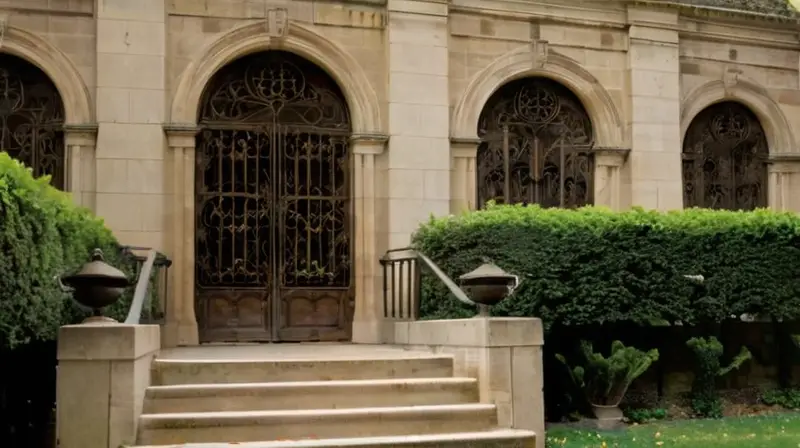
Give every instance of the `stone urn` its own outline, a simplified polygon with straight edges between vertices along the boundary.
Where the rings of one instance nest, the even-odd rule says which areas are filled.
[[[86,307],[92,309],[93,316],[85,322],[100,321],[111,322],[115,321],[102,315],[102,309],[117,302],[127,287],[133,284],[123,272],[105,262],[101,249],[95,249],[89,262],[83,265],[79,272],[67,276],[61,277],[60,281],[72,294],[74,300]]]
[[[510,295],[519,286],[519,278],[515,275],[510,274],[499,267],[491,263],[485,263],[474,270],[459,277],[461,287],[473,302],[483,306],[483,308],[496,305]]]

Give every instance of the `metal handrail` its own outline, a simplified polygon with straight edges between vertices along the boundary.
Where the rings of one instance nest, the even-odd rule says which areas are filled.
[[[449,290],[459,301],[467,305],[480,306],[469,298],[465,292],[426,255],[412,248],[408,247],[388,250],[380,260],[383,270],[383,280],[384,314],[385,318],[416,319],[418,313],[419,301],[421,294],[421,269],[420,264],[428,268]],[[404,307],[404,302],[408,304],[407,313]],[[398,286],[398,276],[400,281]]]
[[[150,283],[151,276],[151,272],[157,256],[157,252],[153,249],[148,250],[146,259],[140,270],[129,313],[124,323],[127,324],[136,325],[140,323],[142,309],[145,301]]]

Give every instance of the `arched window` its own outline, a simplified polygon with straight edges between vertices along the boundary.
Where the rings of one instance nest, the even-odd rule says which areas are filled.
[[[747,107],[735,102],[721,102],[706,108],[693,119],[684,138],[683,155],[684,206],[719,209],[748,210],[767,206],[767,193],[766,189],[768,145],[763,129],[757,117]]]
[[[501,203],[535,203],[547,207],[578,207],[593,203],[593,172],[591,152],[592,140],[592,124],[581,102],[569,89],[554,81],[542,78],[525,78],[507,84],[492,95],[481,113],[478,132],[481,141],[477,156],[477,200],[479,208],[491,200]]]
[[[65,156],[63,132],[64,118],[64,110],[61,97],[54,84],[45,73],[32,64],[18,57],[6,54],[0,54],[0,149],[32,169],[34,176],[51,175],[51,185],[62,190],[65,186]]]

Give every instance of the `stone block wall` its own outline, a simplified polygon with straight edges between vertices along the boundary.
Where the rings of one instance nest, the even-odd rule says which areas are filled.
[[[739,13],[714,13],[696,8],[662,7],[627,0],[593,1],[557,0],[357,0],[0,0],[0,22],[5,23],[0,49],[28,59],[52,77],[67,106],[68,187],[78,201],[104,218],[123,243],[156,247],[168,253],[175,262],[174,296],[188,297],[183,310],[191,309],[194,255],[194,137],[197,130],[196,111],[205,81],[219,67],[249,52],[273,49],[294,51],[320,65],[339,83],[349,104],[354,136],[351,145],[355,219],[356,277],[379,281],[377,258],[386,248],[406,246],[414,229],[431,215],[453,214],[476,206],[477,119],[491,94],[506,83],[524,77],[548,77],[561,83],[578,96],[592,122],[595,143],[594,202],[617,210],[635,206],[665,210],[683,207],[682,137],[693,117],[707,106],[725,100],[741,101],[757,115],[770,143],[769,204],[774,208],[800,211],[800,156],[794,130],[800,123],[800,44],[794,23]],[[274,34],[266,16],[284,7],[290,23],[287,36]],[[376,295],[376,282],[358,294]]]

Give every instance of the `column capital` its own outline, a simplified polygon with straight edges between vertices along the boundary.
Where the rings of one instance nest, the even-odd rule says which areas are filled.
[[[478,138],[468,138],[450,137],[451,154],[453,158],[476,158],[478,147],[482,140]]]
[[[769,173],[795,173],[800,172],[800,153],[773,153],[775,154],[770,154],[767,160],[768,166]]]
[[[591,150],[595,156],[595,162],[597,166],[602,166],[621,167],[624,163],[630,153],[630,149],[626,148],[610,147],[595,147]]]
[[[378,155],[383,153],[387,145],[389,138],[387,135],[381,134],[355,134],[350,137],[351,152],[355,154],[369,154]]]
[[[63,128],[66,146],[71,146],[75,145],[80,146],[95,146],[99,126],[95,123],[90,123],[88,124],[73,124],[65,125]]]
[[[195,138],[200,129],[194,124],[169,123],[171,124],[164,124],[163,128],[168,140],[168,144],[170,148],[190,148],[195,146]]]

